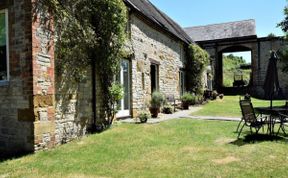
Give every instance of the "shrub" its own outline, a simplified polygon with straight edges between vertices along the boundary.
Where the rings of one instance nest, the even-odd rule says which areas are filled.
[[[109,91],[111,95],[111,101],[112,99],[113,103],[117,103],[116,104],[112,106],[117,110],[119,110],[119,106],[118,106],[117,102],[122,99],[124,95],[123,86],[119,83],[113,83],[111,87],[110,86]],[[117,107],[114,106],[117,105]]]
[[[204,96],[202,95],[198,95],[197,98],[196,104],[202,104],[204,101]]]
[[[172,114],[173,112],[173,107],[170,105],[164,105],[162,109],[162,113],[168,114]]]
[[[141,111],[140,113],[139,111],[138,118],[139,118],[141,123],[146,123],[148,119],[152,118],[151,117],[150,113],[146,111]]]
[[[217,99],[218,93],[215,89],[212,93],[212,98],[213,100]]]
[[[251,100],[251,97],[247,92],[244,97],[245,100]]]
[[[181,99],[182,103],[192,105],[190,104],[195,104],[196,102],[196,97],[190,93],[188,92],[184,93],[181,97]]]
[[[157,92],[153,92],[152,95],[150,103],[150,107],[153,108],[160,108],[166,101],[166,100],[165,96],[161,93],[156,91]]]
[[[222,99],[224,98],[224,94],[219,94],[219,98]]]

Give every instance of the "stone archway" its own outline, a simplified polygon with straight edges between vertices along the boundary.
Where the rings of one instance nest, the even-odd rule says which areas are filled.
[[[256,32],[256,22],[252,19],[240,21],[207,25],[203,26],[189,27],[185,29],[191,38],[199,45],[209,53],[211,58],[211,65],[212,73],[214,76],[213,85],[213,89],[219,92],[223,92],[223,79],[222,58],[222,54],[226,52],[234,52],[246,50],[251,51],[251,62],[252,72],[250,85],[249,89],[250,89],[249,93],[260,98],[264,96],[263,86],[271,50],[277,51],[277,50],[288,44],[282,37],[266,37],[258,38]],[[281,60],[278,66],[278,73],[281,87],[284,93],[288,96],[288,74],[281,72]],[[238,92],[233,94],[242,94]]]

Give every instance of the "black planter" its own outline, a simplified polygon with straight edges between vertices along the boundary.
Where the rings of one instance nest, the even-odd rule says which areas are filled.
[[[140,120],[141,123],[146,123],[148,119],[147,118],[143,118],[141,119]]]
[[[160,113],[160,108],[149,108],[151,115],[152,118],[157,118],[158,116],[159,111]]]
[[[184,110],[188,110],[189,108],[189,103],[182,103],[182,109]]]

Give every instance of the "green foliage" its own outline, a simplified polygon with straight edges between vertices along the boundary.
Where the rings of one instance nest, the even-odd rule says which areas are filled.
[[[287,5],[284,9],[284,16],[285,14],[284,20],[280,22],[277,26],[281,28],[283,32],[287,33],[288,31],[288,7]]]
[[[139,118],[141,123],[143,123],[147,122],[147,120],[151,118],[151,116],[150,112],[144,111],[140,111],[138,115],[138,119]]]
[[[172,114],[173,112],[173,107],[171,105],[165,104],[167,105],[164,105],[162,109],[162,113],[168,114]]]
[[[40,8],[42,12],[50,12],[54,15],[55,19],[56,32],[58,36],[56,46],[56,63],[58,74],[65,74],[65,77],[73,77],[77,82],[87,76],[87,67],[92,65],[96,67],[96,75],[98,75],[100,80],[99,85],[101,86],[98,92],[102,94],[102,98],[103,102],[101,106],[104,110],[103,115],[105,127],[109,127],[112,123],[115,112],[114,106],[115,98],[109,89],[112,85],[114,81],[114,77],[118,72],[120,64],[120,57],[122,48],[125,42],[126,36],[127,13],[125,5],[122,0],[36,0],[35,13]]]
[[[212,93],[212,98],[213,100],[217,99],[218,93],[216,90],[213,90]]]
[[[269,38],[273,38],[277,36],[273,33],[271,33],[266,36]]]
[[[197,45],[195,44],[191,44],[188,48],[188,58],[186,66],[187,66],[187,70],[186,75],[187,75],[186,80],[187,78],[187,90],[194,93],[203,95],[203,88],[202,76],[205,69],[209,63],[209,58],[210,58],[208,53]]]
[[[238,56],[234,56],[233,54],[228,54],[230,55],[223,55],[223,85],[227,87],[229,87],[233,86],[234,79],[234,75],[239,69],[241,65],[246,64],[247,64],[246,62],[243,58]],[[243,80],[249,83],[250,77],[251,69],[247,69],[243,70],[243,68],[241,71],[243,75]]]
[[[286,45],[280,49],[277,53],[280,59],[283,64],[282,71],[288,73],[288,46]],[[284,9],[284,16],[285,16],[283,21],[280,22],[277,26],[281,28],[284,33],[286,34],[285,37],[287,41],[288,39],[288,7],[287,5]]]
[[[181,98],[182,103],[185,103],[190,105],[191,104],[195,104],[196,102],[196,96],[195,96],[192,94],[188,92],[186,92],[181,96],[180,100]]]
[[[150,102],[150,107],[153,108],[159,108],[166,102],[166,98],[165,97],[161,92],[156,91],[152,93],[152,96]]]
[[[115,110],[116,113],[118,109],[119,110],[117,103],[123,98],[124,94],[123,88],[121,84],[117,83],[113,83],[111,87],[109,88],[109,92],[111,95],[111,102],[112,100],[114,104],[110,107],[113,107],[111,108]]]

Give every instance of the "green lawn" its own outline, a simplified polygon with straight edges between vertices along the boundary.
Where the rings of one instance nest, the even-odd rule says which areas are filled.
[[[209,101],[209,103],[205,105],[204,105],[202,109],[194,113],[191,114],[194,116],[214,116],[233,117],[241,117],[241,112],[239,104],[239,96],[224,96],[223,100],[218,99],[213,101]],[[254,107],[267,106],[267,107],[270,106],[270,101],[265,100],[261,100],[253,98],[252,97],[252,102]],[[273,101],[273,106],[280,105],[284,105],[285,103],[285,101]]]
[[[207,121],[180,119],[152,125],[142,124],[143,125],[120,124],[116,125],[111,129],[103,133],[87,137],[75,142],[60,146],[53,150],[36,153],[36,154],[0,163],[0,177],[81,177],[161,177],[252,177],[287,177],[288,164],[287,140],[247,142],[243,140],[236,140],[236,135],[234,132],[238,122],[211,121]]]

